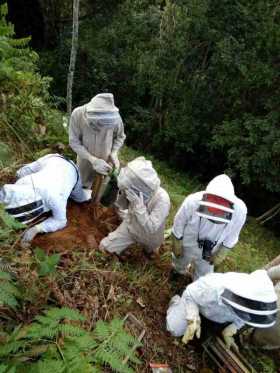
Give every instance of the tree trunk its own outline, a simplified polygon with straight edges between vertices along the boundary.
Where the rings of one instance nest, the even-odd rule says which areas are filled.
[[[74,76],[75,67],[77,51],[78,47],[78,39],[79,17],[79,1],[81,0],[73,0],[73,21],[72,40],[71,53],[69,67],[67,82],[67,111],[68,117],[69,119],[72,111],[72,92]]]

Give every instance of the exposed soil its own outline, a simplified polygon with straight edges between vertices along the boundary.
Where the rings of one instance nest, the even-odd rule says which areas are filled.
[[[57,251],[65,252],[69,250],[72,251],[78,248],[84,250],[88,250],[97,248],[102,238],[106,236],[118,226],[120,222],[118,217],[114,210],[109,208],[105,208],[99,205],[95,207],[92,202],[88,203],[78,204],[74,202],[70,202],[68,205],[67,214],[68,223],[65,229],[52,233],[38,235],[33,242],[33,246],[38,246],[44,249],[48,252]]]

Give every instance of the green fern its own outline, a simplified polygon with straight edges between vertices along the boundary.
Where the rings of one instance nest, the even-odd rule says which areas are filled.
[[[20,294],[18,290],[14,284],[11,277],[9,273],[2,271],[0,271],[0,305],[7,305],[13,308],[15,308],[18,304],[17,300],[20,296]]]
[[[4,365],[0,366],[4,373],[9,372],[12,368],[19,372],[38,373],[99,373],[103,371],[101,367],[108,366],[115,372],[128,373],[133,373],[134,371],[129,365],[123,363],[124,358],[128,357],[131,362],[135,364],[141,363],[134,353],[133,347],[141,345],[123,329],[123,321],[116,319],[108,323],[99,320],[93,333],[87,332],[78,324],[86,319],[79,313],[75,310],[67,308],[51,308],[42,315],[38,315],[30,326],[19,326],[9,335],[4,336],[4,342],[0,347],[0,358]],[[0,275],[0,279],[2,277],[6,279],[6,275]]]

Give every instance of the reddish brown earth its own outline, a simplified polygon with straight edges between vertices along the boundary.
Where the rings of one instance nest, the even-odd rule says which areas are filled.
[[[68,205],[67,216],[68,222],[67,227],[62,230],[53,233],[38,235],[33,242],[33,246],[38,246],[44,249],[48,252],[59,251],[67,252],[69,250],[81,249],[85,250],[97,248],[103,237],[107,236],[109,232],[113,231],[119,224],[119,220],[117,215],[113,209],[105,208],[101,206],[94,207],[93,203],[88,203],[78,204],[71,201]],[[94,217],[94,209],[96,209],[96,217]]]

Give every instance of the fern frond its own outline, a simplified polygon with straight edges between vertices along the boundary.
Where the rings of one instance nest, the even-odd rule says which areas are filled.
[[[13,341],[0,345],[0,356],[5,357],[9,355],[10,354],[14,354],[26,344],[22,342],[24,341]]]
[[[100,320],[96,323],[96,326],[94,330],[94,334],[97,339],[101,341],[102,341],[108,338],[111,334],[111,332],[108,326],[104,321]]]
[[[9,273],[2,271],[0,271],[0,280],[4,280],[11,281],[11,275]]]
[[[10,293],[6,291],[4,287],[0,283],[0,304],[5,304],[11,307],[16,307],[17,305],[18,304],[16,299],[13,294]]]
[[[57,331],[59,332],[65,337],[69,336],[74,337],[82,336],[86,334],[86,331],[82,329],[79,327],[68,324],[60,324],[59,326],[58,324]]]
[[[76,310],[65,307],[61,307],[63,308],[52,308],[44,312],[46,316],[52,319],[53,320],[58,320],[67,319],[71,321],[85,321],[85,317],[82,315],[77,311]]]
[[[63,362],[64,361],[49,359],[44,359],[46,360],[41,360],[33,365],[34,366],[30,367],[30,373],[61,373],[65,372],[65,366]]]

